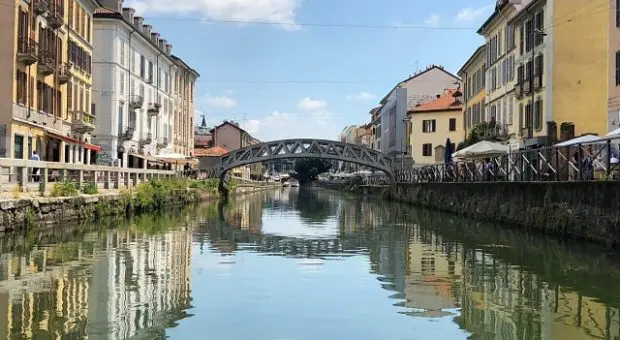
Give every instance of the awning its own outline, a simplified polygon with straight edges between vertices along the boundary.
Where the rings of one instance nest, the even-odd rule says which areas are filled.
[[[97,152],[101,151],[102,148],[100,146],[84,142],[83,141],[59,134],[46,130],[47,134],[53,137],[64,141],[70,143],[84,146],[86,148]]]

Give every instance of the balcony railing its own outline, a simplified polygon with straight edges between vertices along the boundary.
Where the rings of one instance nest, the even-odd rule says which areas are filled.
[[[17,56],[18,62],[20,62],[27,66],[30,66],[38,61],[38,45],[36,41],[32,39],[25,37],[19,37],[18,40]]]
[[[526,93],[526,94],[531,92],[531,81],[529,80],[525,80],[523,84],[523,92]]]
[[[64,12],[64,7],[60,5],[56,4],[56,5],[51,6],[50,10],[46,18],[47,23],[49,27],[53,29],[57,29],[63,26],[64,24],[64,20],[63,16]]]
[[[161,104],[157,103],[150,103],[148,107],[147,111],[150,116],[155,116],[160,113]]]
[[[40,49],[39,54],[38,71],[44,76],[50,75],[54,73],[56,69],[56,64],[55,55],[51,52],[43,50],[42,52]]]
[[[518,98],[522,98],[523,94],[523,90],[522,85],[521,83],[517,83],[516,85],[515,83],[515,97]]]
[[[130,110],[134,110],[142,108],[144,101],[143,97],[138,95],[134,95],[129,97],[129,108]]]
[[[533,90],[535,91],[539,91],[542,87],[542,79],[541,75],[534,75],[533,82]]]
[[[33,12],[37,15],[41,15],[47,12],[49,7],[49,4],[47,0],[34,0],[33,5]]]
[[[135,133],[135,121],[133,125],[134,126],[127,127],[122,137],[125,140],[132,140]]]
[[[56,75],[57,81],[58,79],[59,84],[65,84],[70,80],[71,76],[70,69],[72,64],[68,63],[62,63],[57,70]]]
[[[84,111],[75,111],[73,117],[72,126],[72,130],[79,134],[83,134],[92,132],[95,128],[95,116],[91,114]]]

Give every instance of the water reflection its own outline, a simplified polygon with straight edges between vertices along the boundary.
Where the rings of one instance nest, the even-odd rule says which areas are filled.
[[[620,268],[616,254],[594,247],[572,245],[542,237],[403,206],[303,188],[256,193],[231,200],[231,204],[219,209],[213,204],[159,216],[143,216],[128,222],[111,221],[95,226],[66,227],[22,235],[0,237],[0,338],[123,339],[199,338],[204,339],[317,339],[407,339],[416,337],[450,339],[620,339],[619,290]]]

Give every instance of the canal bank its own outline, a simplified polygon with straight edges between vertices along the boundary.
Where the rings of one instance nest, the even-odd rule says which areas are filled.
[[[507,226],[546,233],[565,238],[573,238],[615,247],[620,243],[620,212],[617,208],[617,204],[620,200],[620,183],[607,181],[578,182],[487,182],[465,183],[422,183],[418,184],[402,183],[391,186],[354,186],[339,184],[320,184],[325,188],[366,195],[379,196],[392,201],[400,202],[424,208],[451,213],[476,220],[495,222]]]
[[[197,202],[220,199],[215,187],[202,184],[198,181],[187,181],[179,179],[162,179],[144,183],[136,188],[88,195],[74,192],[66,197],[44,197],[34,196],[25,198],[0,200],[0,232],[68,223],[91,221],[110,216],[123,216],[127,214],[158,211],[172,207],[183,206]],[[244,184],[235,186],[231,190],[231,196],[238,196],[273,188],[273,185]]]

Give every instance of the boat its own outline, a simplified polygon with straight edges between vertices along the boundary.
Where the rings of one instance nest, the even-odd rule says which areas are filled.
[[[291,187],[299,187],[299,182],[295,180],[293,180],[289,181],[290,188]]]

